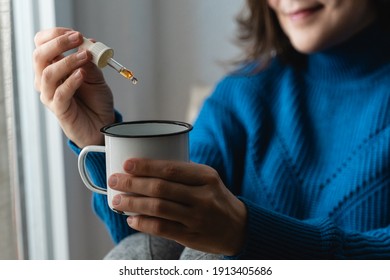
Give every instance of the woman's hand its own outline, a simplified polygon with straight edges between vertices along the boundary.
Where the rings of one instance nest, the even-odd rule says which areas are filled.
[[[230,255],[237,254],[243,246],[247,213],[245,205],[225,187],[216,171],[210,167],[193,163],[140,159],[132,159],[125,162],[124,167],[125,173],[111,175],[109,179],[109,186],[116,190],[136,194],[136,196],[123,194],[114,196],[113,203],[117,210],[139,213],[140,215],[129,217],[127,221],[129,226],[139,231],[163,237],[174,240],[183,245],[191,248],[211,253]]]
[[[103,137],[100,132],[100,128],[106,125],[114,122],[113,96],[105,81],[101,71],[91,62],[91,56],[89,52],[85,50],[79,50],[75,53],[65,56],[64,52],[71,50],[80,46],[83,41],[83,36],[78,32],[65,28],[52,28],[37,33],[34,39],[36,47],[33,54],[33,60],[35,75],[35,89],[40,92],[40,98],[43,104],[51,110],[56,116],[66,136],[81,148],[87,145],[103,143]]]

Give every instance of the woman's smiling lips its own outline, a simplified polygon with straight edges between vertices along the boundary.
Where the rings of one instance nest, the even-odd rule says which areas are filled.
[[[314,14],[323,8],[323,5],[316,5],[316,6],[304,8],[294,9],[296,10],[285,12],[284,14],[293,21],[295,21],[307,18]]]

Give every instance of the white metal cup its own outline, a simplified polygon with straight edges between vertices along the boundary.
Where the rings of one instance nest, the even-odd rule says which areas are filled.
[[[134,215],[137,213],[117,211],[112,204],[112,200],[115,195],[121,192],[109,188],[107,183],[107,188],[100,187],[93,183],[88,175],[86,168],[86,161],[88,153],[93,152],[106,153],[106,170],[107,180],[112,173],[124,173],[123,169],[123,165],[126,160],[132,158],[143,158],[167,160],[189,161],[189,133],[192,129],[191,125],[187,123],[175,121],[148,120],[146,121],[124,122],[103,127],[101,131],[105,136],[105,146],[87,146],[82,149],[78,158],[78,167],[81,178],[84,183],[91,191],[102,194],[107,195],[108,205],[114,211],[121,214],[130,215]]]

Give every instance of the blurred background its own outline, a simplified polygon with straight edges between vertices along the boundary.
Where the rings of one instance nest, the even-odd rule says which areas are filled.
[[[0,142],[1,146],[0,199],[0,259],[100,259],[112,248],[113,244],[104,226],[91,210],[91,194],[82,184],[77,169],[77,157],[67,147],[66,140],[53,116],[39,101],[39,94],[34,89],[31,57],[34,48],[33,39],[36,32],[42,29],[58,26],[70,27],[81,32],[86,37],[93,38],[113,48],[115,52],[114,58],[134,72],[139,81],[138,85],[133,85],[108,67],[102,70],[113,92],[116,106],[126,121],[145,119],[171,119],[193,122],[204,97],[209,94],[216,82],[227,72],[230,60],[237,58],[240,53],[234,42],[236,31],[235,18],[243,6],[244,0],[50,0],[0,0],[1,47],[0,60],[1,67],[0,78]]]

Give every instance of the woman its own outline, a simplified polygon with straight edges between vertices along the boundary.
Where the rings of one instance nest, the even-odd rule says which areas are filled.
[[[390,36],[388,18],[390,7],[388,1],[352,0],[247,0],[248,9],[240,18],[240,37],[246,56],[239,69],[222,80],[205,103],[191,134],[191,163],[130,159],[124,163],[125,173],[111,176],[108,183],[111,188],[141,194],[137,197],[115,197],[113,202],[118,210],[142,213],[127,219],[108,210],[105,196],[94,195],[94,209],[107,225],[115,241],[131,242],[135,231],[160,237],[156,241],[171,240],[189,248],[234,259],[390,259],[390,128]],[[87,145],[104,143],[99,128],[120,119],[120,115],[114,113],[112,95],[101,74],[90,62],[90,56],[85,50],[63,58],[62,53],[82,44],[82,34],[68,29],[56,28],[38,33],[35,39],[36,49],[34,56],[36,87],[41,93],[41,101],[55,113],[75,152]],[[106,184],[104,158],[95,157],[90,163],[94,179],[101,185]]]

